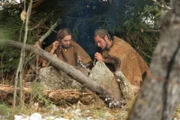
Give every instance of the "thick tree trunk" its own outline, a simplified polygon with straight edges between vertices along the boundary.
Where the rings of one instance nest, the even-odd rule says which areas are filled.
[[[55,56],[43,50],[37,45],[31,46],[33,45],[26,45],[26,50],[29,51],[33,52],[48,61],[55,67],[60,70],[61,70],[69,75],[83,85],[84,85],[90,90],[95,93],[109,106],[115,106],[111,104],[116,104],[116,107],[121,107],[121,101],[114,98],[111,93],[110,93],[94,82],[93,81],[91,78],[89,78],[86,76],[81,72],[77,70],[72,66],[62,61],[61,61]],[[7,43],[8,46],[19,48],[22,48],[23,44],[18,42],[7,40],[4,42]]]
[[[162,28],[160,40],[157,46],[153,55],[152,62],[150,66],[151,75],[148,75],[145,80],[142,87],[139,95],[131,112],[130,113],[128,120],[172,120],[173,116],[173,114],[175,111],[178,104],[180,104],[180,49],[180,1],[178,0],[172,0],[174,9],[166,14],[162,19]]]

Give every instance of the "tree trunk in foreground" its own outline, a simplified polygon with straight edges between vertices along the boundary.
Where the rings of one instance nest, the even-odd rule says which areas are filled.
[[[35,46],[30,45],[26,45],[25,49],[28,51],[34,52],[36,54],[40,56],[51,63],[53,66],[60,70],[61,70],[69,75],[83,85],[84,85],[90,90],[99,96],[107,105],[107,106],[120,107],[121,107],[121,101],[114,98],[111,93],[110,93],[94,82],[93,81],[91,78],[89,78],[83,74],[83,73],[78,70],[77,70],[72,66],[60,60],[55,56],[43,50],[38,46],[40,45],[33,45]],[[23,44],[19,42],[8,40],[4,40],[7,45],[11,47],[15,47],[19,49],[23,47]],[[116,104],[116,106],[113,105]]]
[[[159,43],[158,44],[153,55],[152,62],[150,66],[150,68],[151,74],[147,76],[144,82],[139,95],[137,99],[131,112],[130,112],[128,120],[172,120],[173,116],[174,113],[178,104],[180,104],[180,49],[180,2],[179,0],[175,0],[171,2],[173,2],[173,6],[174,8],[163,17],[161,22],[162,24],[162,29]]]

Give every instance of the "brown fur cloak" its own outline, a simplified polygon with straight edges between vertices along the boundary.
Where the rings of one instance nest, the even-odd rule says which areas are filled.
[[[114,37],[113,44],[111,48],[102,52],[102,54],[105,59],[108,58],[115,58],[119,59],[120,63],[118,67],[119,67],[122,72],[132,85],[140,86],[140,84],[142,81],[142,76],[147,70],[148,72],[148,65],[146,63],[142,58],[128,43],[121,39],[115,36]]]
[[[71,65],[76,66],[77,66],[78,56],[80,56],[81,60],[82,63],[85,64],[89,64],[91,62],[91,58],[90,57],[83,48],[74,41],[71,41],[71,46],[67,49],[63,48],[61,44],[58,47],[55,51],[54,54],[56,54],[59,59]],[[44,49],[48,52],[50,52],[53,46],[54,45],[51,45],[47,47]]]

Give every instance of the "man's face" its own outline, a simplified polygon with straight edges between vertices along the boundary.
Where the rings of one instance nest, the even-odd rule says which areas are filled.
[[[106,35],[104,38],[99,38],[101,37],[97,36],[94,38],[96,44],[98,44],[96,45],[102,49],[102,50],[107,49],[108,44],[106,39]]]
[[[62,46],[65,48],[69,48],[71,43],[72,37],[71,35],[67,35],[69,36],[65,36],[61,41]]]

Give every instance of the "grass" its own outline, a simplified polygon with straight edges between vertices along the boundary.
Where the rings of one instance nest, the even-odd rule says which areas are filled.
[[[180,103],[177,107],[176,111],[174,115],[174,117],[178,118],[179,120],[180,118]]]
[[[9,115],[9,109],[7,105],[5,104],[0,104],[0,114],[1,116],[5,116]]]

